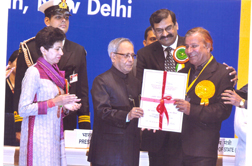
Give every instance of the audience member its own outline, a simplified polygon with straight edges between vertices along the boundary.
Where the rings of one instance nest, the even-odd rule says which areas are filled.
[[[15,85],[16,65],[18,54],[18,50],[13,52],[8,61],[7,73],[5,91],[5,116],[4,135],[4,145],[8,145],[17,146],[19,145],[20,133],[15,133],[15,126],[14,122],[15,122],[14,118],[13,101],[13,97]]]

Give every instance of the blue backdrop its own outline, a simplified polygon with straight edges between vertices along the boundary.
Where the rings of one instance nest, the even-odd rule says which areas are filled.
[[[179,27],[178,34],[182,36],[191,28],[201,26],[209,30],[214,42],[213,45],[214,49],[212,53],[219,63],[225,62],[237,69],[239,41],[240,13],[241,0],[74,0],[75,7],[72,11],[72,16],[70,19],[70,28],[66,35],[68,39],[84,46],[87,51],[87,66],[89,89],[91,89],[94,78],[111,67],[111,61],[107,52],[107,45],[113,39],[119,37],[126,37],[133,41],[135,48],[135,52],[143,47],[144,31],[149,25],[149,17],[155,11],[162,8],[167,8],[171,10],[176,14]],[[36,33],[44,27],[44,14],[38,11],[38,6],[47,0],[10,0],[8,25],[7,60],[13,51],[18,49],[20,42],[36,35]],[[221,137],[234,137],[233,125],[234,117],[234,108],[230,118],[224,121],[221,131]],[[91,122],[93,118],[93,109],[91,97],[89,93],[90,104]]]

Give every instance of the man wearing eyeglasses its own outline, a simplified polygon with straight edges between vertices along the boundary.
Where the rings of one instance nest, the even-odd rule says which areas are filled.
[[[137,52],[138,57],[137,66],[137,73],[136,77],[141,81],[142,81],[143,75],[143,71],[145,68],[150,69],[161,70],[165,70],[164,62],[166,57],[171,55],[166,50],[166,48],[171,47],[172,49],[170,53],[172,54],[174,49],[175,49],[179,46],[184,45],[184,37],[179,36],[177,33],[178,27],[178,23],[177,23],[175,14],[171,11],[167,9],[160,9],[152,14],[150,18],[150,22],[152,29],[152,30],[155,35],[157,39],[157,41],[141,49]],[[176,62],[172,62],[175,66]]]
[[[82,107],[77,111],[73,112],[64,118],[64,130],[72,130],[76,128],[77,120],[78,115],[79,128],[84,129],[91,129],[90,122],[89,112],[88,91],[87,71],[86,66],[86,52],[83,46],[73,42],[66,39],[64,45],[63,50],[64,54],[58,64],[60,70],[65,70],[65,77],[70,84],[69,94],[76,94],[81,100]],[[56,27],[67,33],[69,26],[69,18],[71,15],[69,11],[74,7],[70,5],[73,4],[72,0],[51,0],[44,3],[39,7],[39,11],[45,14],[44,22],[46,26],[51,26]],[[18,111],[18,107],[19,99],[21,91],[21,84],[24,74],[28,67],[34,64],[37,60],[39,56],[35,48],[35,42],[34,37],[30,39],[26,40],[20,44],[19,55],[17,62],[16,77],[15,81],[14,104],[14,110]],[[17,130],[20,136],[20,118],[15,117],[16,122]]]
[[[178,28],[178,24],[176,19],[176,15],[171,11],[167,9],[160,9],[153,13],[150,18],[150,23],[153,31],[158,41],[155,42],[141,49],[137,53],[137,72],[136,76],[141,82],[143,77],[143,69],[165,70],[165,59],[171,57],[172,57],[173,52],[178,46],[184,45],[184,37],[179,36],[177,33]],[[179,156],[178,145],[175,138],[180,136],[176,133],[159,131],[156,132],[144,130],[143,133],[141,146],[142,150],[147,150],[149,155],[149,160],[150,166],[176,165],[177,160],[179,160]],[[172,65],[167,67],[167,71],[175,71],[175,67],[176,63],[172,58],[170,64]],[[165,162],[169,160],[169,163]],[[169,50],[166,48],[170,48]]]
[[[139,118],[143,116],[143,110],[139,106],[140,82],[134,76],[132,70],[134,58],[135,57],[133,44],[128,38],[116,38],[109,43],[108,48],[108,53],[112,62],[112,67],[108,70],[98,76],[94,79],[91,91],[94,111],[94,117],[93,132],[90,145],[88,159],[92,164],[92,166],[138,166],[139,162],[140,134],[140,129],[137,127]]]

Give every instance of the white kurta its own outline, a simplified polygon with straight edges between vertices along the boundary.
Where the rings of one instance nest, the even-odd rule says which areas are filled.
[[[244,108],[242,108],[236,107],[235,115],[235,119],[234,124],[235,133],[238,137],[238,142],[236,150],[235,165],[236,166],[245,166],[246,152],[246,140],[247,124],[248,110]]]
[[[19,105],[19,113],[23,118],[21,129],[20,153],[19,160],[19,165],[27,165],[27,152],[29,132],[29,127],[33,127],[29,123],[29,117],[34,116],[33,132],[30,131],[30,138],[32,145],[32,160],[33,166],[58,166],[66,164],[61,162],[61,157],[65,158],[65,152],[61,153],[61,146],[64,151],[64,145],[65,144],[61,145],[60,134],[60,123],[61,117],[57,117],[58,107],[47,108],[47,114],[40,114],[39,109],[39,101],[43,102],[53,98],[59,94],[59,91],[57,87],[53,82],[48,79],[41,78],[39,71],[35,66],[36,64],[27,69],[25,76],[22,82],[22,88]],[[35,98],[35,94],[38,102],[33,102]]]

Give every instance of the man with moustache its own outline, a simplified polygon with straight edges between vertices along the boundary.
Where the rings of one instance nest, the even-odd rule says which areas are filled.
[[[230,116],[232,109],[232,104],[225,104],[224,100],[221,99],[221,94],[226,90],[233,90],[233,83],[229,80],[234,77],[228,74],[233,70],[226,70],[226,66],[217,62],[211,53],[213,49],[213,41],[209,33],[206,29],[199,27],[190,30],[186,33],[185,38],[186,53],[189,58],[190,65],[179,71],[188,74],[188,78],[186,92],[186,99],[174,99],[176,107],[180,111],[184,113],[183,120],[183,124],[181,136],[181,163],[176,166],[187,166],[191,165],[196,166],[216,166],[216,163],[218,155],[217,153],[220,135],[219,131],[220,131],[222,122]]]
[[[175,13],[167,9],[160,9],[153,13],[150,18],[150,23],[153,31],[158,41],[155,42],[141,49],[137,53],[137,72],[136,76],[142,83],[143,73],[143,69],[165,70],[165,59],[171,57],[172,57],[173,51],[179,46],[184,45],[184,37],[182,37],[177,34],[178,26]],[[142,138],[141,149],[148,151],[149,157],[149,162],[150,166],[176,165],[179,161],[178,153],[179,154],[178,148],[177,137],[179,137],[178,133],[160,131],[156,131],[156,132],[144,130],[142,134]],[[170,66],[166,66],[167,70],[165,71],[175,71],[176,62],[171,58]],[[169,161],[168,163],[165,161]]]
[[[141,81],[142,81],[144,69],[163,70],[167,71],[174,72],[177,64],[173,58],[173,53],[176,48],[180,46],[184,46],[184,37],[178,36],[177,30],[179,29],[175,13],[167,9],[161,9],[154,12],[151,16],[149,20],[153,31],[158,41],[155,42],[141,49],[137,53],[137,72],[136,77]],[[180,162],[180,151],[179,149],[180,145],[178,140],[180,139],[180,133],[160,131],[156,131],[156,132],[144,130],[142,136],[141,149],[148,151],[149,156],[149,160],[150,166],[177,166]],[[233,69],[234,71],[229,74],[235,75],[237,72],[231,67],[227,67],[227,69]],[[190,62],[186,62],[185,67],[190,66]],[[231,79],[231,82],[237,80],[237,76],[235,79]]]
[[[158,10],[152,14],[149,20],[153,31],[158,41],[155,42],[141,49],[137,52],[138,57],[137,68],[137,73],[136,77],[140,80],[142,81],[143,74],[143,70],[146,69],[165,70],[164,62],[166,57],[172,56],[174,49],[175,49],[179,46],[184,45],[184,37],[182,37],[177,34],[178,26],[175,13],[167,9],[162,9]],[[175,67],[176,63],[174,60],[172,61],[173,67],[168,71],[175,71]]]
[[[72,112],[64,118],[64,130],[72,130],[76,128],[77,120],[78,115],[79,128],[84,129],[91,129],[90,122],[89,112],[88,91],[87,71],[86,66],[86,52],[84,47],[65,38],[63,50],[64,54],[58,63],[59,69],[65,71],[65,77],[70,84],[69,91],[70,94],[76,94],[81,100],[82,107],[78,111]],[[74,7],[67,5],[72,4],[72,0],[51,0],[46,2],[39,7],[39,11],[45,14],[44,22],[46,26],[50,26],[57,27],[66,33],[67,33],[69,26],[69,18],[71,15],[69,11]],[[34,37],[25,41],[20,44],[19,55],[17,62],[16,77],[15,82],[14,105],[14,110],[18,111],[18,106],[21,89],[21,84],[24,74],[28,67],[34,64],[37,60],[39,56],[36,50]],[[15,117],[15,119],[19,119],[16,123],[19,129],[16,133],[20,133],[20,118]]]
[[[134,57],[135,57],[133,44],[128,38],[116,38],[109,43],[108,52],[112,62],[112,67],[107,71],[101,74],[94,79],[91,91],[94,110],[94,121],[93,130],[88,157],[88,161],[92,162],[92,166],[138,166],[139,161],[140,135],[140,130],[137,126],[139,118],[143,116],[143,110],[139,108],[140,82],[136,79],[131,71],[133,66]]]

